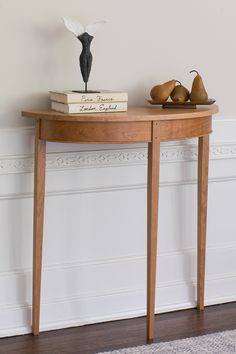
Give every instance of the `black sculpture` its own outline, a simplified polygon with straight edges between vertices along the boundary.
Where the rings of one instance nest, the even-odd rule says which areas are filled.
[[[100,21],[87,25],[85,29],[84,28],[80,23],[80,22],[64,18],[64,23],[68,30],[75,34],[82,44],[82,51],[79,59],[80,63],[80,67],[83,80],[85,84],[85,90],[83,91],[75,91],[78,92],[83,92],[87,93],[92,92],[96,92],[94,91],[88,91],[87,87],[90,73],[92,65],[92,58],[93,60],[92,54],[90,50],[90,46],[93,39],[93,35],[96,31],[104,26],[107,22],[108,21]]]
[[[92,58],[93,60],[92,54],[90,50],[90,46],[92,41],[94,37],[89,35],[87,32],[86,32],[81,35],[77,38],[81,41],[82,45],[82,51],[80,57],[80,66],[81,72],[85,86],[85,92],[87,92],[87,85],[91,69],[92,65]]]

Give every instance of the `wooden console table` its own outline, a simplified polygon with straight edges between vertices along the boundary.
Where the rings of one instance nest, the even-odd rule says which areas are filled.
[[[39,335],[40,302],[42,257],[45,180],[46,141],[69,143],[106,144],[148,143],[148,169],[147,202],[147,320],[147,341],[153,340],[154,334],[155,297],[158,214],[159,173],[160,163],[160,142],[163,141],[194,138],[198,137],[198,252],[197,283],[197,309],[204,310],[205,255],[207,207],[208,173],[209,149],[209,135],[212,130],[212,115],[218,111],[217,105],[203,107],[195,109],[165,109],[153,107],[135,107],[129,108],[128,112],[122,113],[86,114],[82,115],[74,114],[64,114],[53,111],[34,112],[24,111],[22,115],[36,120],[35,140],[34,219],[33,271],[33,335]]]

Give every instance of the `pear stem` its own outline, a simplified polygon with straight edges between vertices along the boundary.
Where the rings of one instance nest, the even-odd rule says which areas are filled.
[[[198,76],[199,74],[197,70],[191,70],[190,73],[194,73],[193,72],[197,73]]]
[[[182,87],[182,83],[178,80],[175,81],[180,84]]]

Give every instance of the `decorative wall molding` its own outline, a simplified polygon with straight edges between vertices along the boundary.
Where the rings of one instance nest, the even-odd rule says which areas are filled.
[[[143,147],[136,148],[128,148],[116,150],[83,151],[77,152],[55,153],[47,153],[47,170],[62,170],[84,168],[113,167],[117,166],[147,164],[147,148]],[[171,144],[162,146],[161,151],[161,163],[182,162],[193,161],[197,159],[197,146],[194,144],[187,144],[175,145]],[[33,172],[33,155],[27,155],[21,156],[15,155],[13,156],[0,156],[0,174],[25,173]],[[230,143],[216,143],[210,146],[210,159],[227,159],[236,158],[236,142]]]
[[[210,158],[213,159],[221,159],[236,158],[236,143],[219,144],[218,142],[218,144],[214,144],[210,149]]]
[[[78,261],[62,263],[47,265],[43,266],[43,271],[48,272],[58,270],[70,270],[90,266],[98,266],[114,264],[121,264],[129,262],[146,261],[146,254],[137,254],[135,255],[129,255],[109,258],[89,259],[82,261]],[[194,255],[196,256],[197,252],[197,248],[187,248],[185,249],[177,250],[172,250],[163,252],[159,251],[158,257],[168,257],[181,256]],[[228,244],[222,244],[219,246],[213,246],[207,247],[208,254],[213,254],[222,251],[226,252],[234,250],[236,253],[236,243],[232,243]],[[24,275],[27,273],[32,273],[32,268],[20,268],[18,269],[11,269],[4,271],[0,271],[0,277],[9,277],[19,275]],[[220,275],[220,279],[228,277],[236,277],[236,274],[225,274],[224,276]],[[209,280],[219,279],[219,275],[211,276]]]
[[[96,187],[76,189],[71,189],[51,191],[46,191],[45,196],[48,197],[53,197],[67,195],[74,195],[90,193],[95,193],[116,192],[128,190],[132,190],[147,189],[147,183],[141,183],[139,184],[119,185],[115,185],[107,187]],[[197,179],[188,179],[190,180],[168,181],[164,181],[160,182],[160,187],[180,186],[187,185],[197,184]],[[33,198],[33,193],[27,192],[24,193],[0,194],[0,200],[12,200],[29,198]],[[214,183],[229,182],[236,181],[236,175],[231,176],[221,177],[209,177],[208,182],[210,183]]]
[[[114,290],[97,291],[96,293],[92,292],[88,292],[79,294],[74,296],[70,296],[53,298],[41,302],[41,305],[59,304],[76,302],[80,300],[96,299],[99,297],[105,297],[117,295],[137,293],[141,293],[146,294],[146,283],[143,287],[135,288],[122,288]],[[161,289],[166,290],[163,288],[186,287],[197,287],[197,279],[195,278],[189,281],[180,281],[158,282],[157,285],[157,292]],[[210,285],[213,282],[217,282],[227,280],[235,282],[236,274],[221,274],[216,276],[206,277],[206,285]],[[23,309],[27,308],[31,309],[31,304],[19,303],[12,304],[8,304],[0,305],[0,311],[4,309],[4,310],[9,309]],[[236,294],[235,297],[236,300]]]
[[[32,157],[24,156],[18,156],[20,157],[14,156],[10,156],[8,157],[0,157],[0,174],[20,173],[25,173],[34,171],[33,170],[33,159]]]

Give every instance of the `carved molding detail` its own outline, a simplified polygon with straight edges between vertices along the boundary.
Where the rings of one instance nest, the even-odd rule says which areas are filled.
[[[19,173],[23,173],[32,172],[33,170],[33,157],[31,156],[18,156],[20,157],[14,156],[7,156],[9,157],[3,156],[5,157],[0,157],[0,174]]]
[[[59,153],[51,153],[47,154],[47,170],[60,170],[80,168],[93,168],[143,164],[147,164],[147,148],[141,147],[136,148],[127,148],[116,150],[87,151]],[[192,144],[185,144],[180,145],[163,145],[161,149],[161,162],[163,163],[180,162],[193,161],[197,159],[197,146]],[[25,156],[4,156],[0,157],[0,174],[23,173],[28,173],[33,171],[33,155],[27,155]],[[223,159],[236,158],[236,143],[230,143],[224,144],[218,143],[211,146],[210,151],[210,159]]]

